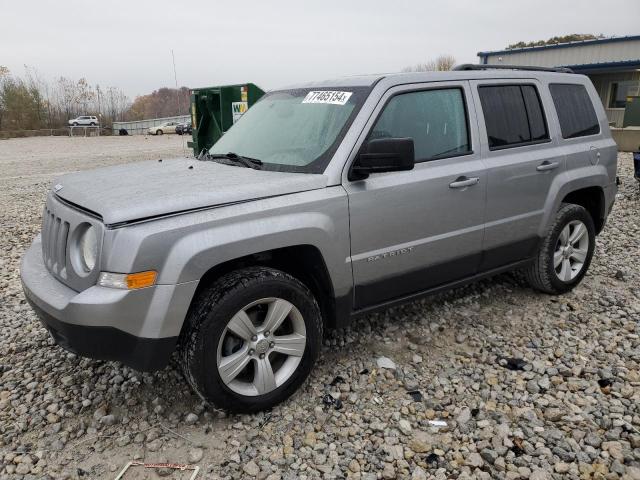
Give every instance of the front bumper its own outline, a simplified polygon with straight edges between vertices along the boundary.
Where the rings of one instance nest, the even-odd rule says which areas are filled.
[[[162,285],[136,290],[122,290],[93,286],[81,292],[77,292],[64,285],[49,273],[43,262],[40,237],[38,237],[24,255],[21,266],[21,278],[25,296],[57,344],[70,351],[79,355],[102,360],[117,360],[137,370],[152,371],[165,367],[175,347],[178,336],[197,283],[192,282],[176,285]]]

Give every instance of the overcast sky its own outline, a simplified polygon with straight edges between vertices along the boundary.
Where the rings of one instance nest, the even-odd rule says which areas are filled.
[[[477,62],[476,52],[505,48],[510,42],[536,40],[569,33],[600,33],[618,36],[640,34],[640,0],[534,0],[462,0],[446,1],[412,0],[326,0],[322,2],[307,2],[303,0],[267,1],[241,0],[232,2],[177,0],[94,2],[90,0],[66,0],[58,2],[22,0],[18,1],[0,0],[0,64],[21,75],[25,64],[34,68],[46,79],[65,76],[77,79],[84,76],[91,84],[120,87],[132,98],[163,86],[174,86],[171,48],[175,54],[178,84],[193,87],[233,83],[254,82],[266,90],[298,82],[365,73],[392,72],[443,54],[452,54],[459,63]]]

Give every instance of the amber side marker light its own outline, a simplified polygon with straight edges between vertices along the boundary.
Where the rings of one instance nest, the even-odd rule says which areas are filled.
[[[144,288],[152,286],[155,284],[157,277],[157,271],[144,271],[130,274],[125,274],[106,272],[100,272],[97,284],[104,287],[131,290]]]

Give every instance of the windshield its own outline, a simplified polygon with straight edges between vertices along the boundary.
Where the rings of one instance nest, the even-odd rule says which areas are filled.
[[[269,93],[247,111],[235,125],[223,135],[208,152],[213,155],[222,155],[232,152],[237,155],[257,159],[263,162],[262,169],[298,172],[319,173],[323,172],[368,93],[370,88],[343,87],[334,89],[299,89]]]

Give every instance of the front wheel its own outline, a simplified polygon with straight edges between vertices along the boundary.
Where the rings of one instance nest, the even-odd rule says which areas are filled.
[[[161,130],[157,130],[156,133],[156,135],[163,135],[163,131]]]
[[[186,379],[201,398],[227,410],[237,412],[252,412],[270,408],[292,395],[307,378],[319,354],[322,337],[322,320],[318,304],[309,289],[297,279],[279,270],[261,267],[252,267],[227,274],[201,293],[190,309],[180,343],[179,358]]]
[[[579,284],[586,273],[593,255],[595,244],[595,229],[591,216],[584,207],[573,204],[563,204],[557,213],[556,218],[547,235],[543,240],[533,263],[526,272],[527,278],[532,287],[543,292],[553,294],[560,294],[569,291]]]

